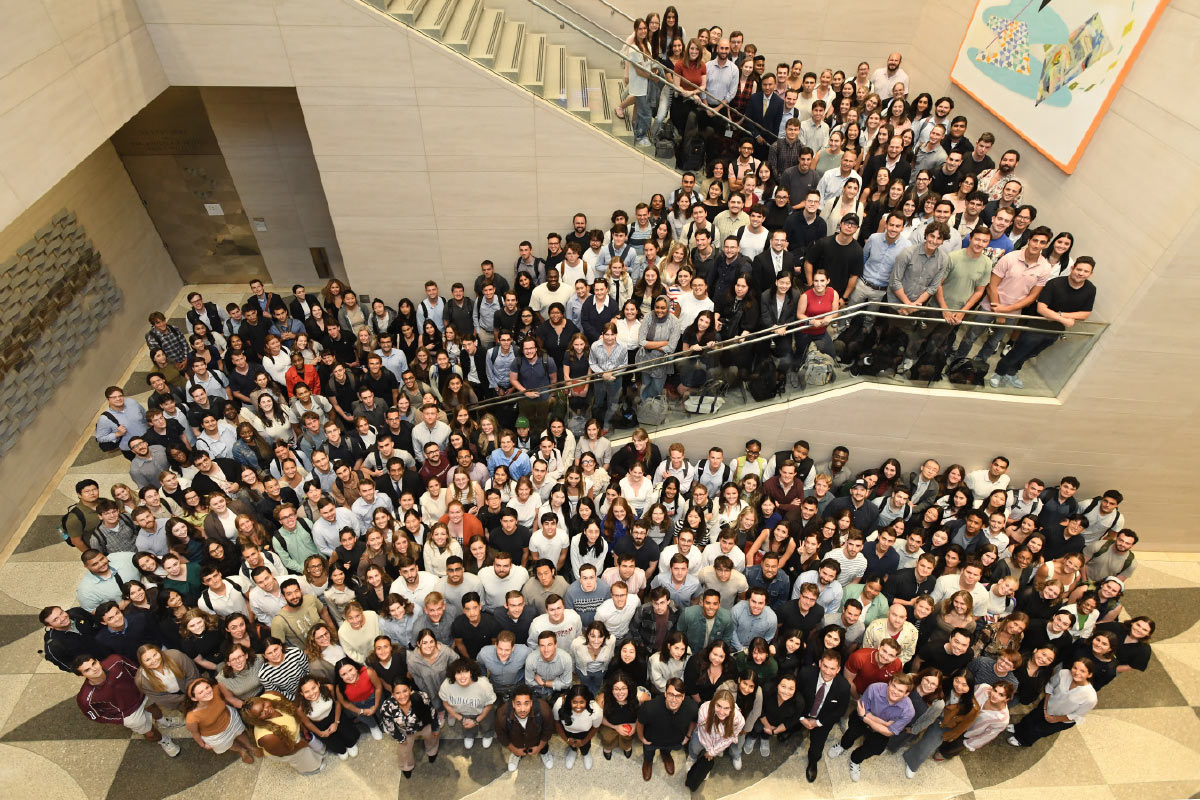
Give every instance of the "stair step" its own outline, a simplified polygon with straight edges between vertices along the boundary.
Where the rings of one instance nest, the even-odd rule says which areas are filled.
[[[567,111],[581,115],[586,115],[589,110],[587,94],[587,60],[581,57],[567,56],[566,61],[565,81],[567,93]]]
[[[483,0],[460,0],[443,39],[444,43],[460,52],[467,53],[481,15],[483,11]]]
[[[429,0],[425,5],[423,11],[416,18],[415,24],[418,29],[424,32],[433,34],[440,38],[444,36],[448,28],[456,7],[458,0]]]
[[[544,34],[529,33],[526,37],[522,58],[522,62],[518,77],[518,83],[530,89],[540,92],[544,82],[546,37]]]
[[[566,106],[566,87],[564,82],[566,66],[565,48],[560,45],[548,45],[545,49],[545,65],[542,95],[545,99],[563,106]]]
[[[587,69],[587,96],[590,120],[592,124],[600,126],[607,126],[611,124],[612,120],[605,97],[606,93],[605,80],[605,74],[603,70],[595,69]]]
[[[427,0],[371,0],[385,6],[385,10],[389,15],[406,23],[412,23],[425,7]]]
[[[504,19],[503,11],[486,7],[482,12],[468,51],[468,56],[475,61],[489,67],[493,65],[500,42]]]
[[[632,121],[633,107],[631,106],[625,110],[626,119],[619,119],[615,113],[621,99],[622,80],[606,77],[604,81],[605,89],[605,96],[608,112],[612,119],[612,133],[619,137],[633,139]]]
[[[505,20],[495,61],[494,68],[500,74],[514,78],[519,71],[526,27],[525,23],[512,20]]]

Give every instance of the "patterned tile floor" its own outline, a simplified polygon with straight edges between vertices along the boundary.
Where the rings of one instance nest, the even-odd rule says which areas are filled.
[[[592,771],[562,769],[561,744],[554,746],[559,761],[549,773],[537,762],[508,774],[498,747],[464,751],[453,728],[447,731],[441,757],[435,765],[420,763],[411,781],[402,781],[390,742],[366,740],[357,760],[333,761],[322,775],[305,779],[276,764],[243,765],[233,756],[200,751],[182,731],[182,754],[174,760],[120,728],[92,723],[82,717],[73,699],[81,681],[46,664],[39,655],[42,631],[34,616],[43,605],[70,601],[81,569],[74,552],[59,542],[54,528],[62,508],[74,497],[70,486],[83,475],[97,478],[104,492],[127,475],[124,459],[103,454],[83,432],[75,456],[40,501],[39,514],[14,539],[0,562],[0,779],[0,796],[15,798],[171,798],[319,796],[333,794],[359,798],[421,796],[430,800],[505,800],[517,796],[564,800],[578,795],[581,778],[593,799],[682,798],[687,794],[680,775],[667,779],[659,766],[651,783],[641,781],[638,759],[600,759]],[[1145,555],[1130,585],[1126,607],[1154,616],[1158,624],[1152,664],[1146,674],[1124,674],[1102,693],[1100,706],[1083,725],[1029,749],[1016,750],[1000,741],[968,757],[922,767],[915,780],[906,780],[898,757],[882,756],[864,763],[861,782],[851,783],[844,760],[823,762],[816,784],[804,781],[805,758],[790,745],[774,747],[771,757],[747,756],[741,773],[723,761],[699,793],[706,798],[819,798],[887,797],[1004,800],[1069,793],[1103,800],[1161,800],[1200,796],[1200,560],[1196,557]],[[123,384],[130,395],[144,400],[146,360],[140,356],[126,368]],[[242,287],[209,287],[205,296],[221,303],[244,296]],[[182,315],[182,292],[173,313]]]

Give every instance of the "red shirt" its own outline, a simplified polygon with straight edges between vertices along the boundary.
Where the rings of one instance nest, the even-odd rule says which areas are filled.
[[[871,684],[890,681],[891,677],[898,673],[902,670],[902,663],[898,658],[882,667],[878,665],[876,658],[877,648],[861,648],[849,657],[846,663],[846,668],[856,674],[854,684],[856,692],[861,696]]]
[[[123,719],[137,711],[145,698],[133,681],[138,667],[121,656],[115,654],[104,658],[101,662],[106,674],[105,682],[96,686],[86,680],[77,695],[77,703],[85,715],[95,721],[113,724],[122,724]]]

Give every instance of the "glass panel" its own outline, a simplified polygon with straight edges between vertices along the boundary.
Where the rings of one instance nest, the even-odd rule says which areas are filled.
[[[972,328],[980,329],[971,350],[979,351],[989,334],[988,313],[973,312],[979,324],[950,325],[936,312],[923,308],[919,316],[898,315],[899,304],[866,303],[838,311],[836,323],[830,329],[835,362],[814,358],[810,323],[793,323],[779,333],[759,332],[746,335],[744,339],[722,342],[699,353],[676,353],[651,362],[634,364],[615,377],[625,383],[623,410],[614,416],[611,436],[625,436],[635,423],[651,431],[818,395],[863,383],[1048,398],[1056,397],[1107,326],[1103,323],[1079,323],[1019,371],[1023,389],[1006,383],[996,388],[988,382],[1001,355],[974,364],[948,363],[950,352]],[[592,417],[599,411],[591,405],[594,389],[582,400],[570,401],[561,388],[552,395],[551,412],[564,417]],[[495,399],[475,406],[479,413],[513,402]],[[1024,325],[1008,335],[1042,336],[1046,335]],[[641,399],[639,388],[651,383],[650,400]],[[584,382],[593,383],[604,378],[592,373]]]

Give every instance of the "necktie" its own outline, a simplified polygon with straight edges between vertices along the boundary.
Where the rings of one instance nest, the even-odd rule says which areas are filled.
[[[819,681],[818,688],[808,715],[810,717],[815,717],[818,713],[822,705],[825,694],[826,684]]]
[[[764,118],[768,110],[769,106],[769,102],[770,96],[764,96],[763,103],[763,112]]]

